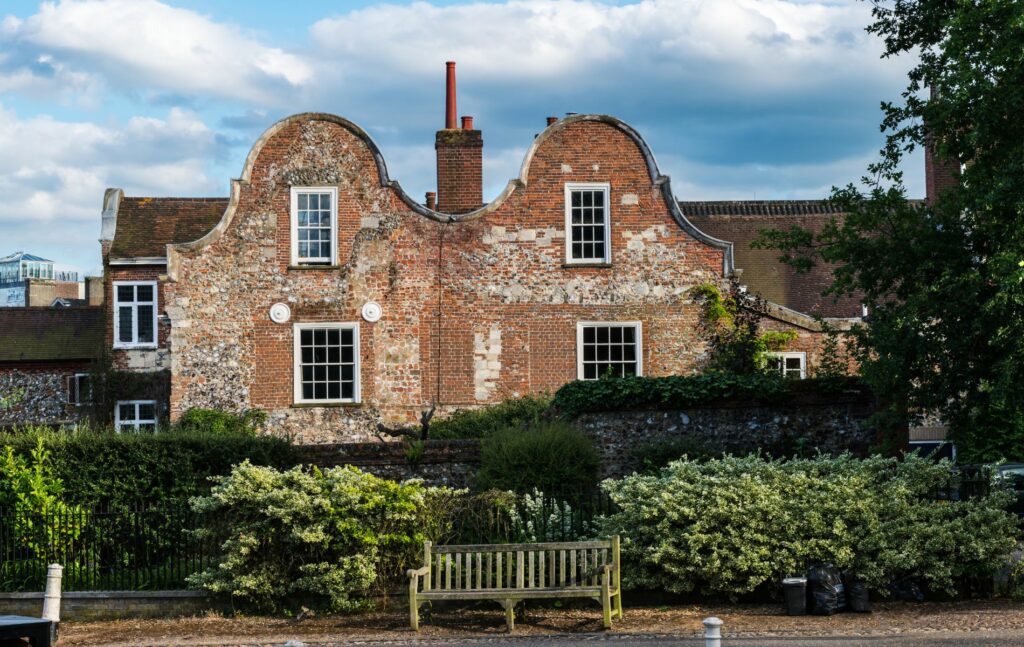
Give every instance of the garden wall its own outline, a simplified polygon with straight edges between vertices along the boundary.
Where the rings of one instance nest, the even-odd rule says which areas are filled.
[[[198,591],[172,590],[168,591],[89,591],[63,592],[60,611],[61,621],[86,621],[109,620],[124,618],[155,618],[199,615],[211,609],[226,611],[229,604],[209,597],[206,593]],[[4,613],[37,617],[41,615],[43,603],[43,592],[11,593],[0,593],[0,607]]]
[[[864,456],[877,441],[876,432],[865,422],[876,410],[874,398],[865,392],[836,394],[801,394],[784,403],[764,404],[745,402],[726,402],[708,406],[665,411],[623,411],[587,413],[577,417],[577,423],[595,441],[602,456],[604,477],[616,477],[631,473],[642,466],[634,456],[635,449],[645,444],[684,439],[703,445],[706,449],[745,453],[760,450],[770,453],[821,452],[833,455],[845,451]],[[398,480],[419,478],[432,485],[468,487],[480,463],[479,440],[428,440],[418,458],[406,443],[349,443],[298,447],[302,461],[323,467],[350,464],[381,477]]]
[[[350,443],[297,446],[302,462],[324,467],[349,464],[380,477],[401,481],[412,478],[422,479],[429,485],[443,485],[459,488],[468,487],[480,464],[479,441],[469,439],[465,440],[437,440],[424,443],[422,454],[416,457],[410,445],[400,442],[374,443]]]
[[[586,413],[577,418],[577,423],[596,443],[603,458],[603,474],[607,477],[619,477],[633,472],[641,466],[633,454],[638,447],[646,444],[677,440],[690,441],[707,449],[743,454],[759,450],[772,454],[812,453],[818,451],[833,455],[846,451],[863,457],[877,442],[876,431],[867,424],[867,419],[877,410],[873,397],[865,392],[824,396],[809,394],[797,397],[786,403],[767,405],[745,402],[719,403],[712,407],[700,407],[663,411],[629,411]]]

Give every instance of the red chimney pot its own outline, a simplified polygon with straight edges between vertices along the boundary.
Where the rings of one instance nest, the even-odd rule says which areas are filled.
[[[436,192],[426,192],[425,197],[425,202],[428,209],[434,210],[436,207]]]
[[[471,116],[461,116],[461,128],[464,130],[473,130],[474,123],[473,125],[474,118]]]
[[[549,126],[557,122],[558,121],[558,117],[550,116],[546,118],[547,125]]]
[[[457,129],[456,116],[457,112],[456,107],[456,90],[455,67],[456,63],[453,61],[446,61],[446,112],[445,129]]]

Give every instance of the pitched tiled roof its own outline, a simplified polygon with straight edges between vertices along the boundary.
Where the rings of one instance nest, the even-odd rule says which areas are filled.
[[[63,308],[35,307],[0,308],[0,362],[35,362],[89,360],[94,359],[102,350],[105,332],[103,310],[99,307]]]
[[[161,257],[166,256],[166,245],[170,243],[182,243],[197,240],[210,231],[220,220],[228,203],[228,198],[142,198],[124,197],[120,203],[117,214],[116,229],[110,252],[110,258]]]
[[[696,227],[713,236],[733,243],[735,267],[743,270],[740,281],[767,300],[805,314],[844,318],[859,317],[861,313],[860,299],[853,297],[842,297],[837,301],[821,294],[831,283],[832,266],[819,263],[809,273],[801,274],[778,260],[780,252],[769,249],[754,249],[749,245],[763,229],[787,229],[795,225],[817,232],[832,218],[843,216],[824,200],[768,200],[752,201],[679,202],[682,212]]]

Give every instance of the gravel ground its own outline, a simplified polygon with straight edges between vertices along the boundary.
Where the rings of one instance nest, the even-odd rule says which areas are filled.
[[[516,634],[510,638],[505,632],[503,614],[497,605],[435,609],[432,615],[424,618],[418,635],[407,629],[407,611],[403,608],[357,615],[307,618],[300,621],[265,617],[226,618],[213,615],[169,620],[132,620],[105,622],[62,623],[60,646],[110,645],[138,647],[196,645],[282,645],[293,639],[312,645],[353,644],[373,645],[432,644],[472,645],[481,644],[568,645],[585,642],[655,645],[700,645],[701,619],[715,614],[724,621],[725,647],[765,645],[882,645],[1024,645],[1024,604],[1003,600],[950,603],[874,603],[874,614],[840,614],[830,617],[787,617],[774,605],[735,605],[625,608],[625,618],[609,632],[602,632],[598,607],[559,608],[529,607],[525,618],[517,621]],[[801,643],[782,642],[772,637],[801,637]]]

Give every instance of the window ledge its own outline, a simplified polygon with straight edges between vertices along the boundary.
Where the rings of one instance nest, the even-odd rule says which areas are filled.
[[[613,263],[607,262],[580,262],[568,263],[562,262],[562,269],[585,268],[611,268]]]
[[[154,344],[152,345],[147,344],[145,345],[115,345],[111,346],[113,350],[158,350],[158,346]]]
[[[309,403],[303,402],[305,403],[292,403],[289,408],[298,409],[323,408],[361,408],[364,404],[360,402],[331,402],[319,403],[313,402]]]
[[[289,265],[287,268],[288,271],[333,271],[338,270],[342,267],[339,265],[324,265],[306,264],[304,265]]]

